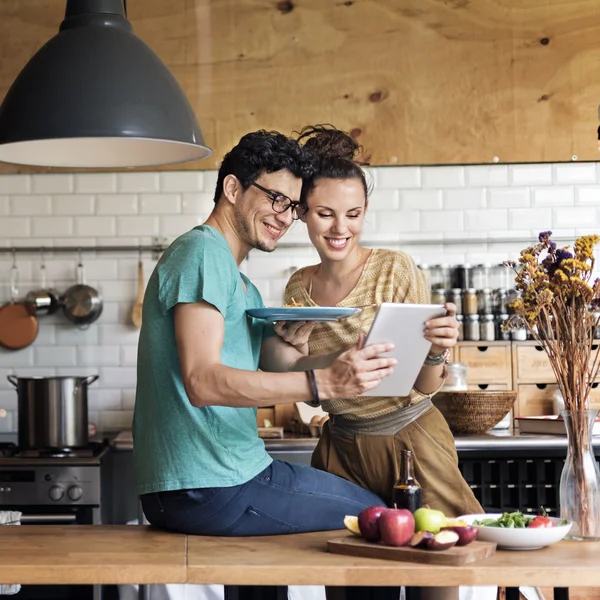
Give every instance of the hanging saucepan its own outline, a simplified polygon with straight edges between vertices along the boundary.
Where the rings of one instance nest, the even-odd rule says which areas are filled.
[[[101,314],[103,307],[102,299],[96,289],[85,284],[85,276],[82,262],[80,258],[77,268],[77,284],[69,288],[61,298],[61,302],[65,316],[79,326],[83,326],[88,325],[98,319]]]
[[[42,251],[42,257],[40,267],[40,277],[41,285],[40,289],[28,293],[25,299],[25,303],[29,305],[32,312],[37,315],[50,315],[57,311],[59,307],[59,301],[57,293],[53,290],[47,288],[46,281],[46,267]]]
[[[0,345],[12,350],[18,350],[26,347],[33,343],[36,338],[38,333],[39,325],[37,318],[30,312],[29,305],[18,302],[18,270],[13,257],[13,265],[11,271],[11,302],[0,308]]]

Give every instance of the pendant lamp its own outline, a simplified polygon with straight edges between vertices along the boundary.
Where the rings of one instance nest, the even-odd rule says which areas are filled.
[[[19,164],[77,168],[150,166],[185,162],[207,157],[212,153],[206,145],[193,111],[180,85],[166,66],[146,44],[133,34],[122,0],[67,0],[65,16],[58,34],[48,41],[28,62],[10,88],[0,107],[0,161]]]

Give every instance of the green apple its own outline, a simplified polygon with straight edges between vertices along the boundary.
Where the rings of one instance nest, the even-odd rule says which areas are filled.
[[[415,532],[426,531],[433,533],[438,533],[446,524],[446,517],[442,511],[421,507],[414,512]]]

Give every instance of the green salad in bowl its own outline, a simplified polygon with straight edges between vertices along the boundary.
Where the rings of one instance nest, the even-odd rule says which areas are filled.
[[[479,529],[478,540],[496,543],[499,548],[516,550],[539,549],[562,540],[570,530],[572,523],[562,519],[548,516],[542,508],[542,514],[536,515],[527,515],[520,512],[463,515],[459,518]]]

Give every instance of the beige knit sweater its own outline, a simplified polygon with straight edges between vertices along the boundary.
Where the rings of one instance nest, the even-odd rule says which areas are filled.
[[[385,302],[430,303],[430,294],[423,275],[411,257],[403,252],[383,249],[374,249],[369,256],[355,288],[336,306],[343,307],[361,306]],[[357,342],[360,332],[368,333],[376,313],[377,307],[369,307],[353,316],[332,322],[317,322],[309,339],[309,354],[314,355],[330,354]],[[377,417],[393,411],[400,406],[406,406],[429,397],[413,389],[408,397],[360,397],[331,399],[322,402],[323,409],[330,414],[343,415],[350,419],[365,419]],[[292,275],[285,289],[285,302],[290,303],[292,299],[305,306],[317,306],[310,296],[302,281],[303,268]]]

